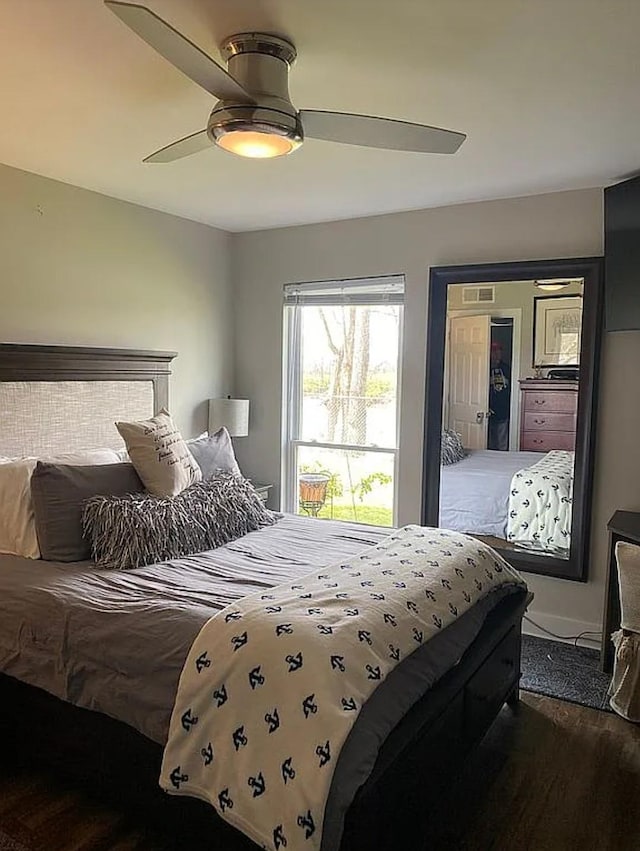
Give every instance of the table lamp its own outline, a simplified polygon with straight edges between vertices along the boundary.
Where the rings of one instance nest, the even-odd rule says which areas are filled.
[[[222,427],[226,427],[231,437],[240,437],[249,435],[249,399],[233,399],[229,396],[225,398],[209,399],[209,431],[210,435]]]

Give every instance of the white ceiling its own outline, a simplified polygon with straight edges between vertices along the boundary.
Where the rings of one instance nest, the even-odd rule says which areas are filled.
[[[254,28],[290,36],[300,53],[291,78],[292,97],[298,108],[330,109],[382,115],[464,131],[470,137],[453,157],[370,150],[311,140],[291,156],[271,161],[247,161],[214,149],[169,165],[143,165],[142,157],[173,140],[204,127],[213,100],[144,44],[97,0],[0,0],[2,43],[0,54],[0,162],[130,201],[235,231],[353,217],[474,200],[605,185],[640,168],[640,2],[636,0],[173,0],[144,0],[150,7],[217,58],[216,44],[228,34]]]

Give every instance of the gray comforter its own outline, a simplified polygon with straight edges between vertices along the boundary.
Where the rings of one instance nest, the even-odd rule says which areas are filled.
[[[59,564],[0,554],[0,670],[77,705],[102,712],[123,721],[159,743],[165,743],[179,676],[191,644],[204,623],[228,604],[255,591],[295,579],[315,568],[323,567],[376,543],[390,533],[388,529],[288,516],[273,526],[253,533],[213,551],[131,571],[103,570],[88,562]]]

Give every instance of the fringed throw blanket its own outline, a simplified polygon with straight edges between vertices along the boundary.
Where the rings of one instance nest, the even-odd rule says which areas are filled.
[[[623,717],[632,722],[640,723],[640,634],[619,630],[613,634],[612,639],[616,652],[614,671],[608,693],[610,697],[610,703],[613,709]]]
[[[575,453],[569,451],[553,450],[544,455],[539,462],[516,473],[513,477],[510,492],[507,531],[508,540],[540,549],[569,549],[570,543]]]
[[[229,606],[205,624],[192,647],[182,672],[159,782],[169,793],[199,797],[211,803],[218,813],[266,849],[320,849],[325,805],[339,752],[364,703],[395,666],[494,589],[505,585],[524,586],[522,579],[492,549],[463,534],[408,525],[378,545],[349,560]]]

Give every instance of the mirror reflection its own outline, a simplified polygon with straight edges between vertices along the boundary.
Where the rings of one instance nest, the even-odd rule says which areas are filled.
[[[439,526],[475,535],[500,549],[517,549],[567,559],[570,550],[577,408],[581,340],[583,279],[557,279],[464,285],[454,284],[448,286]]]

